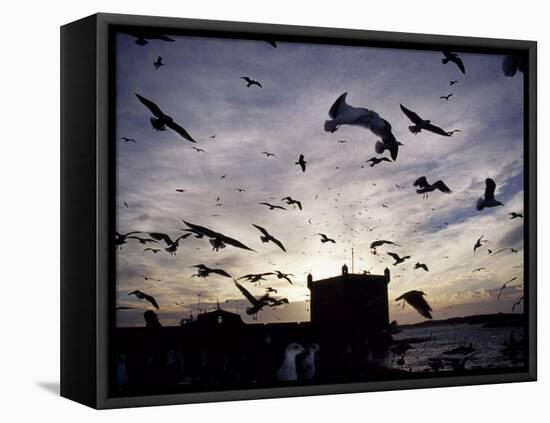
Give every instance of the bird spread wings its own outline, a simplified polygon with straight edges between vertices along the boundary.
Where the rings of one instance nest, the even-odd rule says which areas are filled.
[[[192,232],[198,235],[205,236],[209,238],[221,241],[226,244],[231,245],[238,248],[245,249],[251,251],[255,251],[239,241],[230,237],[224,235],[202,226],[190,223],[183,220],[183,222],[191,229],[186,229],[187,231]]]
[[[378,240],[380,241],[375,241],[370,244],[370,248],[373,249],[379,246],[386,244],[395,245],[399,247],[401,246],[393,242],[384,240]]]

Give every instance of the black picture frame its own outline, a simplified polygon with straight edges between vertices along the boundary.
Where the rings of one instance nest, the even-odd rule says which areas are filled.
[[[308,27],[99,13],[63,26],[61,34],[61,396],[98,409],[329,394],[532,381],[537,379],[537,323],[536,319],[537,293],[537,196],[536,166],[537,108],[537,42],[512,40]],[[113,267],[112,247],[109,243],[109,234],[114,232],[114,218],[113,147],[109,140],[113,133],[113,119],[109,118],[114,96],[112,81],[112,30],[128,27],[160,28],[168,33],[251,39],[273,38],[284,41],[438,50],[445,48],[467,52],[483,52],[522,53],[528,56],[528,72],[524,74],[525,182],[525,302],[528,312],[528,366],[525,372],[327,385],[291,386],[263,389],[124,397],[115,397],[109,394],[108,373],[109,322],[113,317],[112,273]]]

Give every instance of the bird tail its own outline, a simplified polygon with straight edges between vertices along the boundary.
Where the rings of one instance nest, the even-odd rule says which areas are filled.
[[[478,198],[478,199],[476,203],[476,209],[479,211],[483,210],[485,207],[485,202],[483,198],[482,197]]]
[[[324,130],[327,132],[334,132],[338,129],[338,125],[335,120],[326,120],[324,124]]]

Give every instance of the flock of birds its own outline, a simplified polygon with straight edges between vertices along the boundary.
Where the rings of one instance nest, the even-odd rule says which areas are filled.
[[[368,130],[380,139],[373,145],[376,155],[365,161],[370,167],[397,162],[399,147],[403,145],[393,134],[391,124],[376,112],[367,108],[351,106],[346,102],[347,92],[338,97],[328,110],[329,120],[324,121],[324,131],[334,133],[343,125],[359,126]],[[165,252],[171,255],[176,255],[181,243],[193,236],[197,239],[207,239],[214,252],[229,247],[252,252],[257,251],[237,239],[208,227],[183,220],[184,228],[179,229],[177,235],[158,232],[148,232],[133,230],[125,233],[115,232],[114,245],[120,249],[131,240],[146,246],[143,251],[153,254]],[[197,269],[193,277],[206,278],[213,274],[232,279],[235,287],[249,303],[246,313],[255,317],[263,309],[289,304],[289,299],[270,296],[278,290],[269,286],[262,296],[254,296],[238,280],[259,284],[269,275],[293,284],[290,273],[285,273],[279,270],[234,277],[224,269],[210,267],[204,263],[191,266]],[[152,100],[136,92],[136,99],[150,114],[150,123],[153,129],[161,132],[170,129],[190,143],[197,144],[197,140],[180,124],[167,114]],[[445,137],[451,137],[462,129],[445,130],[400,103],[400,108],[406,118],[412,123],[407,129],[416,136],[425,131]],[[432,308],[426,300],[426,294],[419,290],[410,290],[397,297],[396,301],[410,304],[422,317],[432,319]],[[426,176],[421,176],[411,183],[416,189],[416,193],[426,199],[432,193],[452,194],[452,190],[442,179],[430,183]],[[496,182],[491,178],[485,178],[485,188],[474,206],[477,211],[505,205],[495,198]],[[271,201],[264,201],[257,203],[273,212],[284,211],[290,206],[302,211],[304,207],[303,201],[288,195],[279,200],[285,205],[276,204]],[[271,244],[284,253],[288,252],[284,242],[271,232],[272,228],[268,228],[252,223],[252,227],[258,230],[261,244]],[[135,38],[135,43],[143,47],[151,40],[174,42],[173,38],[153,32],[138,30],[127,33]],[[518,70],[524,72],[526,67],[520,58],[508,56],[503,61],[503,73],[512,77]],[[443,50],[442,64],[454,63],[462,74],[466,74],[465,64],[458,54]],[[135,290],[127,294],[149,302],[156,309],[161,308],[153,296],[140,290]],[[378,249],[384,245],[399,247],[396,242],[380,239],[370,243],[371,254],[379,256]],[[388,251],[387,255],[393,259],[393,266],[401,265],[413,257]],[[246,88],[263,89],[262,83],[248,76],[241,76]],[[293,164],[306,174],[309,163],[302,152]],[[337,239],[321,232],[315,232],[322,244],[337,244]],[[430,272],[427,263],[416,262],[413,268]],[[156,70],[165,65],[162,57],[158,56],[153,65]],[[488,241],[481,236],[474,246],[474,252]],[[277,158],[277,153],[262,151],[266,159]],[[512,210],[510,219],[522,219],[523,214]],[[120,137],[124,143],[137,143],[136,138]],[[215,206],[220,208],[224,205],[218,195]],[[246,188],[238,187],[233,189],[240,194],[246,192]],[[460,80],[450,80],[448,85],[453,88]],[[439,97],[448,102],[454,93]],[[193,146],[197,153],[207,153],[204,149]],[[278,47],[276,41],[265,41],[274,48]],[[515,278],[503,284],[500,294]],[[367,231],[372,232],[378,228],[365,226]],[[185,193],[187,189],[177,188],[178,193]],[[505,249],[494,252],[489,249],[489,254],[497,254]],[[142,275],[145,281],[154,279]],[[388,204],[380,204],[384,208],[389,209]],[[348,140],[337,140],[342,145]],[[215,139],[217,135],[211,135],[209,139]],[[225,179],[226,175],[222,175],[220,179]],[[383,156],[388,151],[389,157]],[[403,188],[396,183],[397,188]],[[518,252],[511,247],[512,252]]]

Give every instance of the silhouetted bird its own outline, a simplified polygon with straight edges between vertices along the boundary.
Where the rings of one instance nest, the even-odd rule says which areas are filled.
[[[246,76],[240,78],[244,80],[245,80],[247,84],[247,87],[249,87],[253,85],[257,85],[258,87],[262,88],[262,86],[259,81],[255,80],[252,79]]]
[[[407,256],[401,257],[397,254],[396,253],[388,252],[387,254],[392,257],[395,261],[393,264],[395,266],[399,264],[404,262],[406,260],[411,258],[411,256]]]
[[[381,158],[375,157],[373,157],[369,159],[364,163],[369,163],[370,161],[370,167],[373,167],[378,164],[384,161],[392,163],[391,162],[391,160],[386,157],[379,157]]]
[[[198,152],[206,153],[204,149],[196,147],[193,146],[192,148]]]
[[[448,101],[450,98],[451,97],[455,94],[451,93],[445,96],[440,96],[440,100],[441,99]]]
[[[425,176],[422,176],[416,180],[413,185],[418,188],[415,193],[422,194],[424,199],[428,198],[428,193],[437,190],[441,191],[440,192],[448,194],[452,192],[450,188],[441,180],[439,180],[432,184],[429,184]]]
[[[422,291],[412,290],[405,293],[398,297],[395,301],[403,300],[413,307],[419,314],[428,319],[432,319],[431,311],[432,311],[431,307],[423,297],[423,296],[427,295]]]
[[[161,66],[164,66],[164,63],[162,63],[162,57],[160,56],[159,55],[154,63],[154,68],[158,70]]]
[[[259,230],[262,234],[260,238],[263,243],[272,242],[285,252],[286,252],[286,250],[281,241],[280,241],[274,237],[270,234],[269,234],[267,230],[260,226],[255,224],[251,224],[253,226]]]
[[[183,193],[187,190],[184,189],[176,189],[176,192]]]
[[[260,153],[266,155],[267,158],[271,157],[275,157],[277,156],[273,153],[267,152],[263,151],[265,152]]]
[[[160,282],[163,280],[153,278],[151,277],[145,276],[147,275],[140,274],[139,276],[143,278],[146,281],[150,280],[158,282]]]
[[[276,291],[278,290],[271,287],[267,287],[266,289],[265,287],[266,292],[268,293],[272,292],[276,294],[277,294],[278,291]]]
[[[472,272],[472,273],[479,272],[483,270],[487,270],[487,268],[485,267],[479,267],[475,269]]]
[[[258,312],[262,310],[265,307],[269,305],[268,298],[272,298],[267,294],[266,294],[259,298],[254,297],[249,291],[240,284],[239,284],[237,280],[233,279],[235,285],[240,291],[243,295],[250,303],[253,306],[246,309],[246,313],[253,316],[254,319]]]
[[[512,220],[518,218],[523,218],[523,214],[515,212],[510,212],[512,213],[507,213],[511,216],[510,220]]]
[[[239,192],[241,193],[246,191],[245,189],[241,188],[235,188],[234,190]]]
[[[336,243],[334,239],[328,238],[326,234],[320,233],[318,233],[316,234],[321,236],[321,242],[324,243],[329,242]]]
[[[121,234],[117,232],[115,232],[115,240],[114,242],[115,246],[121,246],[124,244],[126,244],[126,241],[128,237],[134,234],[139,234],[143,232],[137,231],[132,231],[130,232],[125,234]]]
[[[453,80],[449,82],[449,86],[452,86],[456,84],[457,83],[459,82],[457,80]]]
[[[282,273],[281,271],[277,270],[275,270],[275,273],[278,279],[283,279],[287,280],[290,284],[293,284],[292,280],[288,277],[290,276],[294,276],[293,274],[289,273]]]
[[[517,278],[518,277],[513,277],[513,278],[504,283],[501,287],[497,296],[497,300],[499,300],[501,296],[502,293],[509,283],[510,283],[516,280]]]
[[[179,245],[179,241],[187,238],[191,234],[184,234],[180,236],[173,240],[165,233],[152,232],[148,234],[153,238],[160,241],[161,240],[165,242],[167,246],[165,249],[166,252],[170,253],[170,255],[175,255]]]
[[[192,277],[206,278],[212,273],[220,275],[225,277],[232,278],[232,276],[224,270],[222,269],[210,268],[203,264],[198,264],[190,267],[197,268],[197,274],[192,275]]]
[[[393,242],[385,240],[378,240],[371,243],[370,246],[371,249],[374,249],[385,244],[394,245],[399,247],[401,246]]]
[[[151,123],[154,129],[158,131],[165,131],[167,127],[173,130],[187,140],[194,143],[196,142],[186,130],[175,122],[174,122],[173,118],[163,113],[157,105],[151,101],[143,97],[136,93],[135,94],[141,103],[148,108],[151,113],[156,117],[151,117]]]
[[[280,201],[286,201],[286,204],[289,205],[297,205],[300,210],[302,210],[302,205],[300,201],[292,199],[290,196],[288,196],[284,198]]]
[[[297,162],[295,162],[295,164],[300,166],[302,170],[302,172],[305,172],[306,170],[306,164],[308,163],[305,159],[303,154],[300,154],[299,158]]]
[[[324,124],[325,131],[330,132],[334,132],[342,125],[354,125],[364,127],[382,139],[375,144],[375,150],[377,154],[381,154],[388,149],[393,160],[396,160],[398,153],[398,148],[401,143],[397,141],[392,132],[392,128],[389,122],[384,119],[377,113],[370,109],[350,106],[346,102],[347,92],[345,92],[334,102],[329,111],[329,115],[333,120],[326,120]]]
[[[268,206],[270,210],[278,209],[285,210],[287,209],[282,206],[276,205],[275,205],[265,202],[262,202],[260,203],[257,204]]]
[[[443,64],[448,64],[446,63],[451,62],[455,63],[462,73],[465,74],[465,67],[463,62],[461,58],[455,53],[446,50],[442,52],[445,57],[441,60]]]
[[[413,269],[419,269],[421,268],[424,269],[427,273],[429,270],[426,264],[417,262],[414,267]]]
[[[136,140],[134,138],[122,137],[120,139],[127,143],[129,142],[136,143]]]
[[[430,120],[426,120],[422,119],[419,115],[400,104],[400,107],[403,112],[415,125],[409,126],[410,132],[416,135],[423,130],[429,131],[440,135],[448,137],[449,135],[447,131],[445,131],[439,127],[432,124]]]
[[[149,40],[158,40],[168,42],[174,42],[175,40],[165,35],[157,33],[153,30],[139,29],[126,29],[120,32],[128,34],[136,38],[135,43],[141,46],[148,44]]]
[[[473,250],[474,254],[475,254],[476,250],[482,246],[482,244],[488,242],[488,240],[483,240],[484,236],[483,234],[476,242],[474,245]]]
[[[149,251],[150,251],[155,254],[156,254],[162,251],[163,250],[151,248],[146,248],[145,247],[144,252]]]
[[[153,243],[157,243],[157,241],[153,239],[149,238],[144,238],[131,235],[133,236],[127,236],[127,239],[134,239],[138,241],[138,242],[142,244]]]
[[[266,276],[275,275],[275,273],[271,272],[266,272],[264,273],[255,273],[247,274],[238,278],[240,280],[244,279],[248,281],[248,282],[255,283],[259,282],[262,280],[267,280],[263,277]]]
[[[143,292],[139,290],[136,290],[131,292],[127,295],[135,295],[138,299],[143,300],[145,300],[152,304],[156,309],[160,308],[157,302],[154,297]]]
[[[477,201],[476,206],[476,210],[480,211],[487,207],[504,206],[502,202],[496,200],[494,195],[495,193],[496,185],[493,179],[487,177],[486,182],[486,186],[485,190],[484,197],[480,197]]]
[[[195,234],[195,237],[199,239],[205,237],[209,238],[209,241],[212,246],[214,251],[217,251],[221,248],[225,248],[226,244],[233,246],[237,248],[245,249],[251,251],[255,251],[248,247],[239,241],[235,239],[229,237],[202,226],[190,223],[183,220],[183,222],[190,228],[184,230]]]

